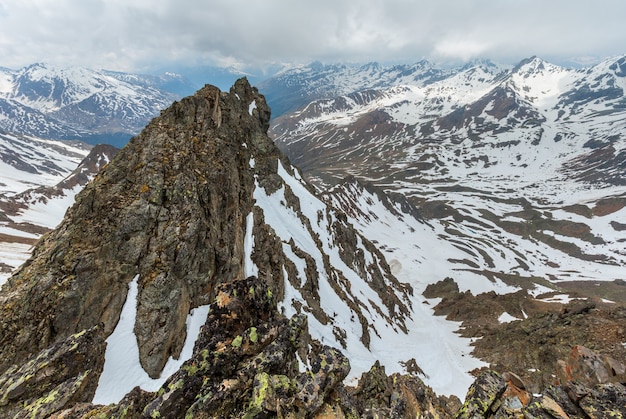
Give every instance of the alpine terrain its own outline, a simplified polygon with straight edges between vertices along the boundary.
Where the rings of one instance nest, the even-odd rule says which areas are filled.
[[[43,63],[38,63],[18,70],[0,69],[0,129],[7,131],[46,138],[79,140],[93,144],[106,143],[120,146],[126,143],[130,137],[136,134],[156,115],[175,100],[180,98],[180,92],[191,91],[190,83],[180,75],[169,73],[159,76],[148,76],[108,71],[97,71],[79,67],[59,68]]]
[[[603,240],[620,240],[620,223],[611,218],[623,211],[619,196],[605,203],[607,191],[620,191],[617,182],[605,188],[555,177],[559,185],[576,185],[568,191],[593,190],[595,203],[539,201],[536,194],[515,196],[517,183],[504,189],[505,179],[488,188],[486,165],[474,168],[483,182],[470,187],[454,177],[453,163],[440,179],[433,168],[406,169],[412,160],[428,162],[434,149],[418,149],[420,144],[451,149],[456,140],[415,141],[415,148],[380,140],[381,152],[370,154],[388,173],[368,168],[369,157],[341,166],[336,155],[310,152],[319,164],[310,174],[318,188],[342,178],[320,194],[269,137],[270,110],[265,98],[243,78],[226,93],[211,85],[173,104],[152,121],[120,151],[93,147],[90,158],[80,144],[57,143],[13,134],[2,134],[23,165],[4,158],[6,165],[38,176],[66,197],[55,202],[55,193],[23,189],[28,185],[5,182],[3,227],[11,237],[23,237],[24,225],[37,224],[34,214],[75,198],[62,220],[35,243],[31,257],[6,280],[0,292],[0,416],[12,418],[208,417],[282,418],[369,417],[603,417],[626,413],[624,307],[617,298],[573,299],[559,274],[570,268],[569,282],[587,273],[585,266],[606,267],[619,280],[622,253],[617,250],[606,259],[585,258],[595,247],[579,247],[580,253],[563,251],[554,242],[587,243],[583,224],[591,230],[605,222],[613,228]],[[307,111],[277,117],[272,128],[287,151],[291,142],[315,149],[318,137],[287,128]],[[382,138],[374,135],[362,141],[363,151]],[[39,166],[53,158],[58,168],[48,172]],[[348,123],[336,132],[350,133],[359,124]],[[445,80],[439,76],[424,80],[425,86]],[[397,125],[382,121],[370,126],[375,134],[378,126]],[[622,284],[614,281],[615,297]],[[79,188],[79,177],[90,181]]]
[[[267,82],[271,103],[290,104],[272,123],[271,136],[325,195],[325,201],[344,211],[354,226],[382,250],[399,280],[410,283],[424,303],[435,304],[434,313],[462,322],[461,334],[473,338],[474,353],[500,371],[515,370],[534,392],[554,381],[553,363],[567,354],[572,344],[604,346],[600,341],[611,341],[604,349],[623,360],[624,337],[620,314],[601,327],[608,318],[586,320],[567,331],[545,318],[537,324],[530,312],[546,312],[546,303],[583,304],[579,310],[593,314],[607,307],[620,311],[626,298],[626,180],[626,132],[625,117],[626,57],[611,58],[593,67],[575,70],[558,67],[533,56],[511,68],[486,61],[471,63],[459,69],[440,70],[425,61],[413,66],[325,66],[317,64],[287,72]],[[551,328],[544,339],[536,331]],[[502,349],[503,340],[515,349]]]
[[[0,181],[0,284],[4,283],[12,271],[24,262],[30,255],[31,247],[41,235],[56,227],[61,221],[66,210],[74,202],[74,196],[114,155],[117,149],[108,145],[93,146],[75,141],[54,141],[23,135],[0,132],[0,165],[2,175]]]
[[[606,61],[591,68],[577,70],[563,69],[533,57],[510,69],[482,62],[432,78],[433,70],[424,65],[391,79],[393,85],[376,88],[357,81],[366,77],[350,76],[352,92],[314,101],[295,111],[276,118],[271,131],[277,143],[316,185],[324,189],[337,185],[328,195],[355,215],[350,219],[371,240],[384,215],[369,209],[369,201],[359,198],[360,183],[367,183],[393,194],[402,194],[422,219],[420,234],[406,234],[407,238],[380,238],[379,244],[389,249],[415,249],[411,258],[397,257],[389,250],[389,257],[399,260],[408,276],[422,271],[419,290],[450,275],[463,291],[483,292],[496,288],[502,293],[524,288],[538,294],[551,290],[574,291],[584,288],[596,296],[623,302],[626,296],[621,288],[610,285],[626,280],[626,223],[626,95],[626,57]],[[303,73],[320,84],[314,68],[280,76],[285,80],[300,80],[300,85],[307,86]],[[388,229],[408,233],[406,223],[389,213]],[[429,254],[435,243],[441,264],[425,273],[436,256]],[[370,73],[372,66],[352,70],[357,74]],[[395,67],[381,74],[396,74]],[[347,175],[356,178],[344,184]],[[377,217],[366,217],[373,211]]]

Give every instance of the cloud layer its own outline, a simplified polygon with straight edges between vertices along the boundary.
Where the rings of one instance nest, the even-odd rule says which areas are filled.
[[[183,65],[236,65],[246,67],[259,67],[280,63],[355,61],[413,62],[425,58],[437,61],[460,61],[476,58],[489,58],[505,62],[514,62],[534,54],[554,61],[595,59],[626,53],[626,26],[622,23],[626,12],[626,3],[622,0],[583,1],[577,0],[421,0],[319,0],[312,2],[280,0],[0,0],[0,65],[15,68],[40,60],[59,65],[81,65],[118,70],[137,71]]]

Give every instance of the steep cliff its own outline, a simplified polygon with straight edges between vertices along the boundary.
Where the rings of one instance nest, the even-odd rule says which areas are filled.
[[[136,137],[79,193],[60,226],[39,240],[30,259],[4,284],[0,298],[0,371],[10,376],[26,362],[65,344],[90,330],[101,341],[108,338],[125,320],[121,316],[125,303],[135,306],[132,339],[136,340],[141,368],[153,379],[159,378],[169,358],[178,359],[187,339],[189,312],[201,306],[225,304],[217,290],[253,275],[252,282],[264,287],[271,308],[246,313],[255,321],[271,314],[280,305],[285,314],[300,316],[300,323],[313,320],[318,338],[328,337],[335,346],[368,348],[378,320],[390,325],[396,332],[406,330],[404,320],[409,311],[408,288],[394,278],[380,253],[346,223],[345,218],[318,201],[267,135],[270,113],[263,97],[242,78],[227,94],[210,85],[166,109]],[[55,370],[47,372],[54,382],[39,391],[42,397],[53,387],[70,379],[88,382],[66,402],[89,402],[93,397],[100,372],[107,368],[105,344],[90,345],[90,362],[78,363],[69,378]],[[20,392],[12,392],[0,407],[21,405]],[[346,363],[335,381],[340,382],[350,370]],[[136,301],[130,301],[128,289],[137,286]],[[348,312],[351,320],[335,314],[331,310]],[[204,331],[198,341],[210,339]],[[197,345],[194,357],[203,349]]]
[[[61,224],[38,242],[30,259],[3,285],[0,294],[0,416],[14,418],[136,418],[147,417],[188,418],[237,417],[246,418],[411,417],[444,418],[475,412],[502,414],[503,393],[513,385],[493,371],[482,374],[470,390],[464,408],[457,397],[437,396],[425,381],[430,379],[412,356],[420,355],[411,344],[417,340],[413,288],[396,280],[382,253],[350,225],[347,215],[323,203],[267,136],[270,112],[263,97],[242,78],[226,93],[210,85],[166,109],[136,137],[80,192]],[[605,392],[621,402],[625,398],[619,375]],[[523,410],[514,399],[506,408]],[[570,366],[578,378],[586,369]],[[524,404],[535,413],[545,407]]]

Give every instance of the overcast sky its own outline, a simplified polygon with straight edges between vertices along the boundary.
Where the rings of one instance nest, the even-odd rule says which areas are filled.
[[[147,72],[151,70],[196,65],[238,66],[242,68],[257,68],[280,63],[302,64],[317,60],[325,62],[415,62],[425,58],[442,63],[481,58],[512,64],[534,54],[553,62],[589,62],[626,53],[626,0],[329,0],[0,0],[0,66],[16,69],[35,62],[46,62],[61,66],[77,65],[123,71]]]

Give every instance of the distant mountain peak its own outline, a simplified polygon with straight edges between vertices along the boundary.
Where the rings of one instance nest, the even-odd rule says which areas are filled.
[[[19,70],[1,70],[0,75],[0,102],[0,128],[13,132],[57,139],[81,139],[91,143],[106,142],[119,143],[119,138],[124,137],[124,143],[162,109],[181,96],[170,92],[185,83],[179,78],[164,78],[117,73],[76,67],[61,68],[45,63],[36,63]]]

